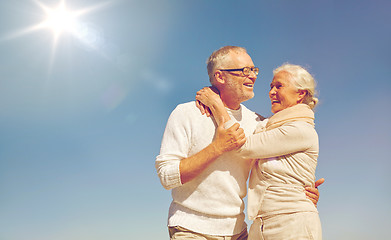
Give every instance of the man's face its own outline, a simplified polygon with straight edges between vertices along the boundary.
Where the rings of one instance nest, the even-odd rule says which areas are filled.
[[[229,99],[232,101],[237,101],[239,105],[240,103],[248,100],[254,97],[253,89],[255,81],[257,77],[255,73],[251,71],[249,76],[245,76],[242,71],[223,71],[222,73],[225,81],[224,88],[220,89],[220,93],[224,96],[225,99]],[[243,52],[244,53],[231,53],[231,61],[227,61],[221,69],[239,69],[245,67],[254,67],[254,64],[251,58],[248,54]]]

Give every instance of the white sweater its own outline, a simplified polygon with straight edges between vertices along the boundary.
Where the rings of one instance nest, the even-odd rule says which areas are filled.
[[[201,114],[194,101],[178,105],[169,117],[163,137],[160,153],[156,159],[156,168],[162,184],[166,189],[172,189],[172,202],[170,208],[168,220],[168,226],[180,226],[191,230],[195,232],[212,235],[228,236],[240,233],[246,227],[243,200],[247,193],[246,183],[250,169],[247,161],[240,160],[229,153],[224,154],[208,166],[199,176],[187,183],[182,185],[180,180],[179,165],[180,160],[191,156],[200,151],[212,142],[216,129],[216,125],[213,119]],[[239,110],[228,110],[231,118],[240,123],[247,136],[253,133],[258,123],[262,120],[253,112],[242,105]]]

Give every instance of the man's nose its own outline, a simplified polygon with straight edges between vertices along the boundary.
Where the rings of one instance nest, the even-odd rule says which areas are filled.
[[[250,73],[249,78],[253,80],[254,82],[257,78],[257,75],[252,71],[250,71]]]

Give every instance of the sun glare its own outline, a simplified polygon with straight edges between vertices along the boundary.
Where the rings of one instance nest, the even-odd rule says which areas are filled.
[[[75,9],[68,7],[65,0],[59,0],[58,4],[50,7],[41,2],[41,0],[32,0],[41,10],[40,14],[42,14],[42,20],[39,22],[23,29],[18,30],[0,39],[0,41],[9,40],[35,32],[44,30],[48,30],[52,32],[53,36],[51,56],[51,63],[53,59],[61,36],[66,34],[72,37],[82,44],[84,48],[98,50],[98,44],[100,39],[100,34],[96,27],[92,24],[81,20],[80,17],[107,6],[115,0],[109,0],[79,9]]]
[[[63,1],[57,8],[53,9],[48,9],[50,8],[45,9],[46,13],[47,14],[46,19],[43,23],[43,25],[52,30],[56,37],[57,36],[59,35],[63,32],[69,32],[71,33],[75,31],[77,22],[77,18],[76,14],[68,10],[67,9]]]
[[[80,43],[82,47],[88,50],[92,49],[100,51],[99,50],[102,37],[97,27],[93,24],[82,20],[81,17],[106,6],[112,3],[115,0],[109,0],[85,7],[81,9],[75,9],[68,7],[65,0],[60,0],[56,6],[48,6],[41,2],[41,0],[31,0],[41,9],[42,20],[39,22],[23,29],[18,30],[1,38],[0,41],[9,40],[40,31],[45,30],[51,31],[53,35],[50,64],[52,64],[55,56],[55,54],[61,35],[68,35],[77,40],[76,42]]]
[[[85,34],[86,23],[80,22],[79,17],[83,16],[91,12],[108,5],[111,1],[102,2],[98,3],[98,4],[81,9],[77,9],[77,10],[70,8],[66,5],[66,0],[60,0],[57,6],[53,7],[50,7],[38,0],[33,0],[42,10],[41,14],[43,14],[42,21],[24,29],[22,29],[9,35],[4,37],[3,39],[11,39],[25,35],[40,30],[49,30],[53,32],[54,40],[54,44],[55,46],[61,34],[65,33],[69,34],[82,41],[89,41],[86,39],[81,39],[81,36],[86,37],[90,37]]]

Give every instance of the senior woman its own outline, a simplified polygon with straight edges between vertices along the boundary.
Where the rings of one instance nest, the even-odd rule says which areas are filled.
[[[305,196],[304,187],[314,187],[316,166],[319,148],[318,141],[318,136],[314,128],[314,114],[313,109],[319,100],[314,96],[315,90],[315,82],[312,76],[301,66],[289,64],[284,64],[273,71],[274,76],[270,86],[269,96],[271,101],[271,110],[274,115],[269,118],[266,124],[260,124],[254,135],[248,136],[245,145],[236,152],[239,156],[246,159],[256,159],[250,176],[248,198],[248,216],[253,222],[249,231],[249,240],[258,239],[295,239],[322,239],[321,225],[316,206]],[[224,123],[227,127],[233,124],[219,96],[207,87],[197,93],[196,99],[208,107],[219,125]]]

